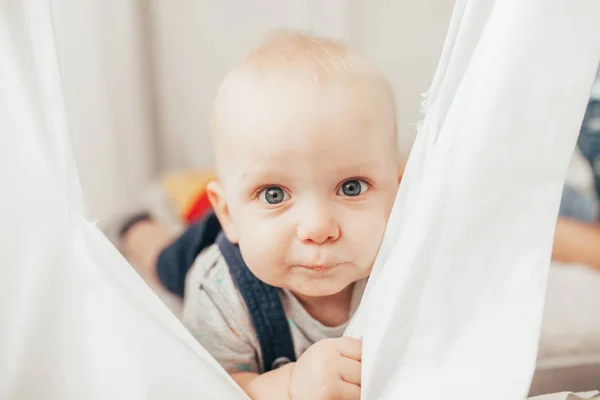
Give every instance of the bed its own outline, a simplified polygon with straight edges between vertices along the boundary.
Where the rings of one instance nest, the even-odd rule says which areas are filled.
[[[582,265],[567,265],[554,262],[549,273],[547,297],[536,372],[531,387],[530,395],[534,395],[564,391],[586,391],[600,388],[600,273]]]

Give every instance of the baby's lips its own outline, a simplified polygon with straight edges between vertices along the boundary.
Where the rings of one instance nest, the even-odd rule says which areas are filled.
[[[325,271],[333,268],[337,266],[339,264],[307,264],[305,265],[297,265],[300,267],[312,270],[319,272]]]

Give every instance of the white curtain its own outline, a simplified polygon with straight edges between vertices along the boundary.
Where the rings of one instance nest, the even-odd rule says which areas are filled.
[[[424,106],[425,114],[363,303],[349,334],[365,337],[363,383],[366,400],[386,398],[515,399],[526,397],[534,370],[554,229],[565,175],[575,144],[600,56],[600,1],[531,0],[457,1],[441,59]]]
[[[365,338],[363,399],[429,398],[514,400],[525,397],[533,370],[552,235],[562,184],[600,54],[600,4],[595,0],[458,0],[445,47],[427,102],[427,116],[420,130],[365,299],[348,333]],[[64,100],[49,1],[1,0],[0,9],[0,183],[3,187],[0,268],[0,397],[8,399],[150,399],[245,398],[239,389],[149,290],[87,218],[69,143],[69,102]]]
[[[0,317],[3,321],[0,333],[0,399],[150,399],[245,398],[231,379],[188,333],[121,257],[119,253],[85,217],[81,190],[71,154],[58,67],[49,1],[2,1],[0,7],[0,182],[5,191],[0,202],[2,217],[0,279]]]

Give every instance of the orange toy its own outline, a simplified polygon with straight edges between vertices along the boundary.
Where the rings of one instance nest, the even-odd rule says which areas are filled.
[[[187,225],[192,223],[203,217],[211,208],[206,191],[206,187],[209,182],[216,179],[216,175],[211,171],[194,170],[196,171],[185,171],[173,172],[166,174],[161,178],[160,183],[182,222]]]

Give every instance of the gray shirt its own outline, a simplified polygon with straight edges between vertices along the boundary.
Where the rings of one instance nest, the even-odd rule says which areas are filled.
[[[241,372],[250,372],[261,373],[262,358],[258,339],[252,326],[248,310],[229,272],[228,266],[217,245],[212,245],[200,254],[187,275],[182,316],[182,322],[207,351],[230,373]],[[297,358],[309,347],[316,342],[324,339],[341,337],[348,323],[333,327],[328,327],[311,317],[294,295],[287,288],[279,291],[283,307],[289,323]],[[351,315],[357,309],[367,281],[363,280],[354,284],[351,307]]]

